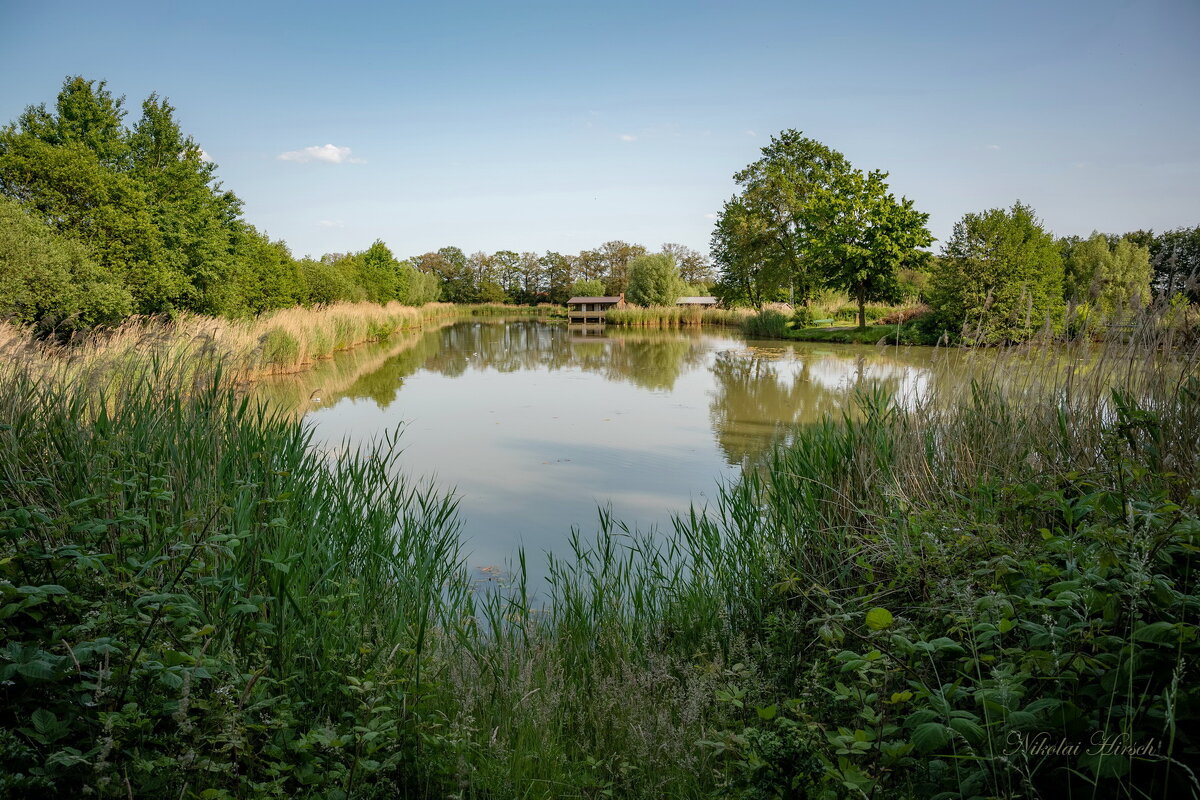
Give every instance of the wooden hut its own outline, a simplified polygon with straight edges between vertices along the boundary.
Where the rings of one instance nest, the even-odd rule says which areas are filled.
[[[626,305],[623,293],[618,296],[572,297],[567,301],[568,309],[568,320],[573,323],[577,322],[584,323],[591,321],[603,322],[607,311],[614,308],[624,308]]]

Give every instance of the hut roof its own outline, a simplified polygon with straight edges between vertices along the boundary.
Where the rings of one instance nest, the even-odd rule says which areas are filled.
[[[717,304],[718,300],[715,296],[685,296],[677,299],[676,304],[681,305],[687,304],[690,305],[713,305]]]
[[[569,304],[592,304],[607,303],[616,304],[621,302],[623,298],[616,296],[587,296],[583,297],[572,297],[566,302]]]

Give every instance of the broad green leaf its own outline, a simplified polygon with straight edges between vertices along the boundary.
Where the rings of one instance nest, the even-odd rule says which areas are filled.
[[[883,630],[893,625],[894,619],[890,611],[880,607],[876,607],[868,611],[866,615],[866,623],[869,628],[873,630]]]

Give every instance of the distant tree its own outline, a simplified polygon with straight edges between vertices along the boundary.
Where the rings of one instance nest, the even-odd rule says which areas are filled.
[[[577,280],[572,284],[568,293],[570,297],[591,297],[604,296],[604,285],[599,279],[589,279],[587,280]]]
[[[405,305],[418,307],[437,300],[440,295],[440,284],[436,276],[418,270],[409,261],[399,263],[398,277],[397,300]]]
[[[663,253],[639,256],[630,263],[628,287],[626,297],[628,301],[642,306],[663,305],[673,305],[682,293],[684,285],[673,257]]]
[[[708,256],[683,245],[674,243],[663,243],[660,252],[670,255],[674,258],[679,269],[681,276],[686,283],[693,285],[712,283],[716,278],[712,263]]]
[[[485,279],[478,288],[477,295],[477,301],[487,303],[509,303],[511,299],[502,285],[491,279]]]
[[[595,252],[599,255],[600,265],[600,276],[604,281],[606,290],[609,295],[617,295],[625,291],[629,280],[629,268],[633,260],[647,253],[646,248],[639,244],[632,244],[619,240],[614,240],[602,244]]]
[[[308,295],[304,272],[293,259],[287,245],[281,241],[274,241],[251,226],[241,223],[243,229],[237,239],[232,255],[235,266],[235,282],[230,286],[228,299],[223,298],[219,300],[226,310],[222,312],[231,315],[246,313],[258,314],[268,310],[289,307],[303,302]]]
[[[1064,289],[1067,299],[1075,303],[1086,303],[1110,313],[1118,309],[1129,309],[1143,306],[1150,300],[1152,272],[1149,249],[1138,245],[1124,237],[1112,242],[1104,234],[1094,233],[1088,240],[1065,240],[1059,245],[1064,254]]]
[[[608,275],[605,271],[605,262],[601,253],[596,250],[582,250],[574,259],[573,273],[576,279],[583,280],[597,279],[602,280]]]
[[[535,252],[523,252],[520,257],[520,268],[522,283],[520,295],[516,298],[519,302],[533,304],[545,299],[548,291],[545,272],[540,259]]]
[[[502,250],[494,253],[491,258],[494,269],[495,279],[502,288],[506,300],[513,300],[521,293],[522,283],[521,256],[516,252],[509,250]]]
[[[463,252],[458,247],[443,247],[437,251],[418,256],[411,259],[415,267],[421,271],[438,276],[440,284],[440,297],[447,302],[464,303],[476,302],[478,297],[478,288],[475,282],[474,275]]]
[[[1057,244],[1051,234],[1045,231],[1031,208],[1018,202],[1009,210],[999,209],[967,214],[955,226],[932,275],[931,299],[943,323],[950,330],[982,342],[1014,341],[1027,338],[1047,323],[1056,328],[1061,321],[1064,307],[1062,261]]]
[[[355,256],[358,273],[358,284],[364,288],[369,301],[377,303],[386,303],[396,299],[399,280],[399,263],[389,248],[380,240],[376,240],[367,250]]]
[[[1150,245],[1150,255],[1154,275],[1153,284],[1156,292],[1168,296],[1184,292],[1192,302],[1200,302],[1200,225],[1192,228],[1180,228],[1162,233],[1155,237]]]
[[[562,304],[571,296],[571,289],[573,265],[570,258],[559,253],[548,250],[539,260],[541,265],[549,303]]]
[[[903,297],[897,274],[901,268],[920,268],[927,262],[928,254],[920,249],[932,243],[932,236],[927,227],[928,214],[916,211],[909,199],[897,200],[888,190],[885,173],[875,171],[865,174],[857,170],[848,170],[834,177],[829,186],[816,189],[810,202],[809,217],[811,221],[805,240],[805,246],[824,283],[849,293],[857,301],[859,329],[866,328],[865,303],[869,301],[895,303]]]
[[[308,305],[317,305],[356,300],[359,290],[347,269],[341,267],[336,260],[323,260],[304,259],[297,264],[304,277],[303,283],[306,289],[306,294],[303,302]]]

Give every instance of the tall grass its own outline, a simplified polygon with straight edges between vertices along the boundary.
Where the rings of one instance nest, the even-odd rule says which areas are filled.
[[[739,326],[750,311],[742,309],[716,309],[691,306],[654,306],[652,307],[630,307],[607,311],[605,317],[606,322],[615,325],[638,327],[671,327],[701,325],[716,325]]]
[[[104,394],[78,383],[36,378],[11,365],[0,371],[0,427],[5,570],[3,636],[4,709],[0,752],[8,763],[3,788],[19,796],[90,789],[100,795],[180,796],[220,787],[239,795],[288,796],[307,782],[351,793],[358,782],[407,792],[422,779],[411,763],[418,744],[410,722],[419,706],[431,633],[456,623],[463,594],[453,500],[396,477],[394,437],[364,449],[325,454],[313,448],[307,429],[237,397],[216,373],[202,376],[160,364]],[[12,738],[24,726],[33,733]]]
[[[502,798],[619,797],[954,796],[1193,795],[1200,697],[1194,680],[1200,603],[1194,573],[1200,526],[1200,449],[1192,433],[1200,422],[1196,354],[1149,333],[1052,352],[1030,346],[1003,351],[966,398],[859,396],[859,409],[799,431],[764,464],[721,488],[712,506],[682,514],[668,532],[637,532],[602,512],[596,534],[575,531],[550,561],[546,602],[531,601],[521,552],[501,589],[471,591],[461,573],[452,501],[396,478],[394,438],[364,450],[314,451],[304,427],[247,402],[214,376],[159,366],[155,381],[118,384],[104,394],[9,367],[0,377],[4,598],[0,754],[9,791],[166,796],[381,796]],[[1088,741],[1096,733],[1150,748],[1145,756],[1041,757],[1026,737]]]
[[[395,304],[362,303],[336,303],[315,308],[295,307],[252,318],[234,320],[186,314],[173,318],[132,318],[115,327],[80,334],[67,343],[40,340],[28,329],[0,323],[0,360],[15,359],[53,371],[64,363],[91,376],[156,359],[167,363],[220,364],[243,379],[302,371],[338,352],[366,343],[384,341],[396,334],[465,316],[544,313],[542,308],[494,304],[464,305],[433,303],[418,308]]]

